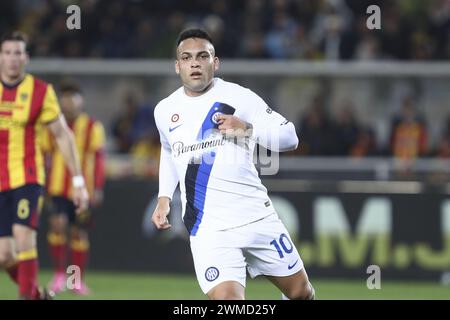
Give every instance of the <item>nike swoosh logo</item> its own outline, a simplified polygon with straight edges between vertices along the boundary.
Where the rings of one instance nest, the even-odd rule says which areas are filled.
[[[294,266],[298,263],[298,259],[297,259],[294,264],[290,265],[288,265],[288,269],[291,270],[293,267],[294,269]]]
[[[179,127],[183,125],[184,124],[181,124],[172,128],[169,128],[169,132],[171,132],[178,128]]]

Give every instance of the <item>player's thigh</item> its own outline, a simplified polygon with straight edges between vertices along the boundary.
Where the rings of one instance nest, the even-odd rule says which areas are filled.
[[[37,230],[39,223],[39,219],[43,204],[43,187],[37,184],[27,185],[13,190],[13,200],[12,209],[14,213],[13,222],[14,225],[19,225],[27,227],[34,230]],[[21,230],[23,228],[18,228]]]
[[[220,283],[211,289],[207,294],[210,300],[245,300],[245,287],[240,283],[236,281],[225,281]]]
[[[247,233],[251,234],[253,239],[244,252],[247,259],[249,275],[253,278],[260,275],[270,276],[285,277],[293,275],[303,269],[303,262],[286,228],[276,214],[274,214],[259,221],[246,226]]]
[[[58,214],[52,213],[49,217],[49,229],[51,232],[58,233],[65,233],[67,229],[68,225],[68,219],[66,215],[64,214]]]
[[[194,265],[197,279],[202,290],[206,295],[212,289],[222,283],[230,281],[235,282],[245,288],[246,280],[246,263],[240,245],[242,242],[239,238],[228,231],[215,231],[213,232],[204,232],[190,238],[191,249],[193,257]],[[219,288],[223,295],[227,295],[233,286],[228,286],[224,285]]]
[[[70,230],[72,238],[84,241],[88,241],[88,230],[84,227],[80,227],[80,226],[76,224],[71,226],[71,230]]]
[[[281,277],[277,276],[266,276],[274,285],[280,289],[285,295],[291,299],[305,299],[311,295],[311,289],[308,277],[305,269],[303,269],[290,276]]]
[[[5,268],[9,266],[14,262],[15,258],[15,254],[13,238],[9,236],[2,236],[4,237],[0,237],[0,268]]]
[[[28,226],[20,224],[13,224],[13,236],[15,245],[18,252],[27,251],[31,249],[36,248],[37,244],[37,232],[33,229]]]
[[[76,213],[76,209],[74,205],[73,207],[73,211],[72,211],[75,216],[74,222],[73,225],[77,228],[75,229],[80,230],[82,233],[87,235],[87,231],[91,228],[94,222],[92,212],[92,210],[88,209],[85,210],[77,214]],[[82,236],[84,235],[79,235]]]

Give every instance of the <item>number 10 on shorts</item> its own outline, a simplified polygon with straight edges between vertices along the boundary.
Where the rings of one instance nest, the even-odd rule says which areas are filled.
[[[285,254],[289,254],[293,251],[293,247],[294,248],[292,243],[286,234],[282,233],[277,241],[277,239],[273,240],[269,243],[275,247],[280,257],[280,258],[284,258],[283,250]]]

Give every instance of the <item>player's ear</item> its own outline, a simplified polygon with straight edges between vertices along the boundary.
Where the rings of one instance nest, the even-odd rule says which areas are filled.
[[[220,65],[220,61],[218,57],[216,55],[214,58],[214,70],[216,71],[218,70]]]
[[[179,64],[178,60],[175,60],[175,70],[176,74],[179,74],[180,72]]]

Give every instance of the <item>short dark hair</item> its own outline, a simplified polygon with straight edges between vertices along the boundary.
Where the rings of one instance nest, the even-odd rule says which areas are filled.
[[[59,88],[59,90],[61,94],[82,94],[82,92],[81,88],[77,82],[73,80],[64,80],[60,83]]]
[[[179,45],[183,40],[191,38],[197,38],[204,39],[208,41],[213,45],[214,45],[212,39],[208,33],[205,30],[197,28],[190,28],[192,29],[187,29],[181,32],[179,35],[177,39],[176,45],[177,49]]]
[[[11,31],[13,32],[8,32],[3,35],[2,36],[0,42],[0,49],[4,42],[9,41],[21,41],[25,43],[25,47],[29,46],[28,45],[28,36],[24,33],[20,31]]]

